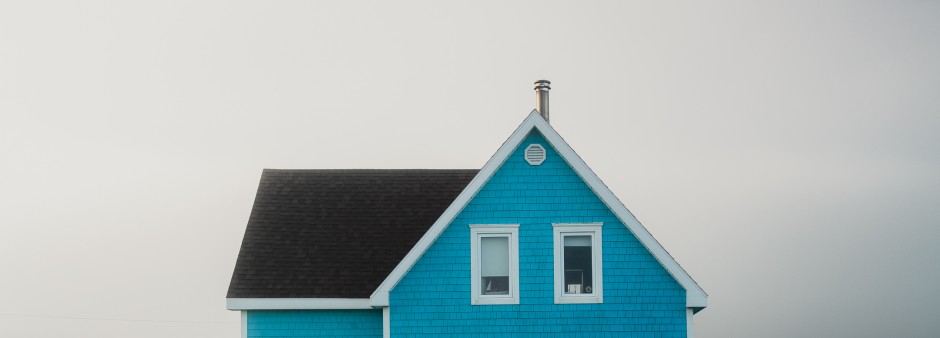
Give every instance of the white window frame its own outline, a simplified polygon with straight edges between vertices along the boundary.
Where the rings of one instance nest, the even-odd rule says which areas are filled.
[[[518,248],[518,224],[469,224],[471,235],[471,305],[519,304],[519,295],[520,291],[519,287]],[[483,295],[481,292],[481,266],[480,237],[507,237],[509,246],[509,295]]]
[[[554,264],[555,268],[554,279],[554,298],[556,304],[603,303],[603,276],[602,231],[603,223],[559,223],[553,224],[554,244]],[[592,244],[592,273],[593,289],[591,294],[566,294],[564,283],[564,236],[590,236]]]

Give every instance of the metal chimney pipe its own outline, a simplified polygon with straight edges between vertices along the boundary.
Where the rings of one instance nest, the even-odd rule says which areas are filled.
[[[546,80],[539,80],[534,83],[535,84],[536,98],[536,109],[548,123],[549,119],[549,99],[550,81]]]

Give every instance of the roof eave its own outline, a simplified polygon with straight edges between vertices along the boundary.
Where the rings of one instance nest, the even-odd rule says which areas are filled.
[[[226,298],[226,308],[233,311],[254,310],[304,310],[327,309],[333,310],[368,309],[372,309],[371,301],[367,298],[260,298]]]

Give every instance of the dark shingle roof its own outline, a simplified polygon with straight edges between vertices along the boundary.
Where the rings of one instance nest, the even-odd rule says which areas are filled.
[[[266,169],[263,173],[227,294],[227,298],[367,298],[396,266],[476,174],[479,170],[276,170]]]

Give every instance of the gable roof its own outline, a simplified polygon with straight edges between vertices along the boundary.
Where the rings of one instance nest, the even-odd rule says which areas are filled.
[[[280,170],[265,169],[262,174],[256,196],[226,298],[268,298],[367,299],[478,172],[473,170]]]
[[[534,109],[522,123],[504,143],[454,201],[441,215],[389,275],[370,296],[372,306],[388,306],[388,298],[391,291],[444,230],[505,161],[512,152],[532,130],[538,130],[580,177],[673,277],[686,291],[686,306],[699,311],[707,306],[707,295],[704,291],[620,201],[563,139]]]

